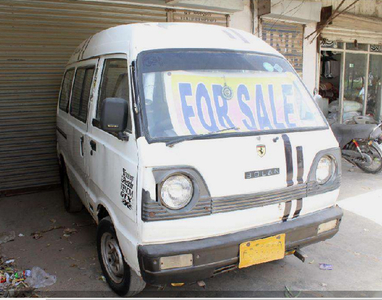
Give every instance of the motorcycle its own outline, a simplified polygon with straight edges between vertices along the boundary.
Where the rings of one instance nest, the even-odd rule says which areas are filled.
[[[331,125],[332,130],[338,141],[342,153],[342,157],[365,172],[367,173],[376,174],[382,172],[382,151],[379,145],[382,143],[382,132],[381,127],[382,123],[378,125],[376,124],[342,124],[336,123]]]

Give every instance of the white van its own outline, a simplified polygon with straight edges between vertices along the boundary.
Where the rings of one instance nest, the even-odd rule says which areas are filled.
[[[148,23],[117,26],[94,35],[81,44],[70,59],[63,77],[57,110],[57,145],[66,209],[73,213],[85,206],[98,224],[97,243],[100,263],[109,286],[120,295],[132,295],[141,291],[146,283],[157,284],[192,282],[232,270],[283,258],[304,246],[333,237],[339,229],[343,211],[336,205],[341,177],[341,157],[337,142],[325,119],[297,74],[284,57],[260,39],[242,31],[217,26],[181,23]]]

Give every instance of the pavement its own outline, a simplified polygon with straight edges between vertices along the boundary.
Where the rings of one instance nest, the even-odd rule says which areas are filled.
[[[179,287],[167,286],[163,288],[149,286],[137,297],[286,297],[286,287],[293,293],[288,297],[382,297],[382,219],[380,215],[382,203],[382,174],[376,175],[367,174],[345,162],[343,162],[343,179],[339,201],[339,205],[344,209],[344,216],[339,233],[332,239],[304,248],[304,252],[307,256],[305,264],[293,256],[287,256],[285,259],[230,272],[204,281],[206,287],[202,287],[195,283]],[[14,258],[19,268],[29,269],[35,266],[43,268],[46,272],[57,276],[57,281],[54,285],[38,290],[37,294],[42,297],[112,297],[116,296],[102,279],[102,272],[97,258],[96,245],[96,225],[86,211],[76,214],[69,214],[64,211],[61,189],[0,199],[0,232],[12,230],[16,232],[16,240],[0,245],[0,254],[8,258]],[[334,270],[320,270],[319,263],[332,264]],[[77,232],[64,236],[65,228],[74,228]],[[55,226],[58,229],[42,232]],[[32,234],[39,232],[37,236]]]

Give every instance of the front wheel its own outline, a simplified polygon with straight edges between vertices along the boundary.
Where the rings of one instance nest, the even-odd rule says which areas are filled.
[[[376,143],[373,142],[370,146],[366,145],[360,146],[362,153],[369,156],[370,160],[367,162],[356,162],[356,165],[362,170],[367,173],[376,174],[381,172],[382,170],[382,154],[381,150]]]
[[[98,256],[102,270],[107,282],[113,291],[117,293],[120,296],[133,296],[142,291],[145,287],[146,283],[127,265],[125,261],[117,239],[115,230],[110,217],[106,217],[100,221],[97,230],[97,244]]]

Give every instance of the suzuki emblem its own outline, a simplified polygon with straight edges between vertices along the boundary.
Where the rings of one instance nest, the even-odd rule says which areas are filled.
[[[261,157],[263,157],[266,153],[266,146],[264,145],[258,145],[257,148],[257,154]]]

